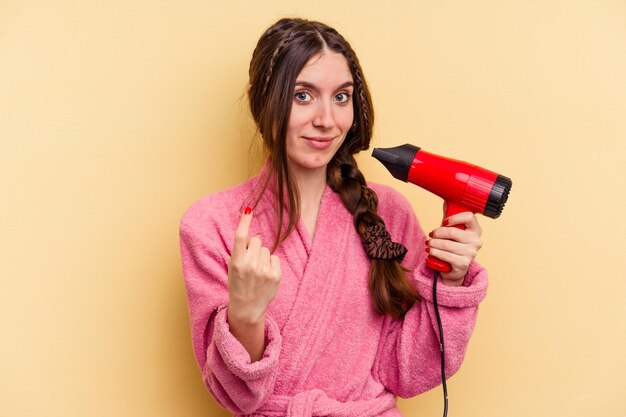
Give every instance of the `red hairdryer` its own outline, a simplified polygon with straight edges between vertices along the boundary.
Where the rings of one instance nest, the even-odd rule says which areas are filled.
[[[509,178],[468,163],[428,153],[413,145],[407,144],[396,147],[390,148],[374,148],[372,156],[380,161],[390,172],[395,178],[417,185],[443,198],[446,204],[444,219],[457,213],[468,211],[481,214],[495,219],[500,216],[508,197],[512,184]],[[427,265],[436,271],[447,272],[451,269],[449,264],[430,255],[427,260]],[[463,224],[454,227],[464,229]]]

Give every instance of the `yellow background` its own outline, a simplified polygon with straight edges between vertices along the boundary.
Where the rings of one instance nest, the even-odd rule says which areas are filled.
[[[478,259],[489,268],[491,283],[463,369],[450,380],[450,416],[626,416],[626,285],[625,281],[626,79],[626,4],[623,0],[501,1],[243,1],[4,1],[0,3],[0,339],[0,416],[226,416],[204,390],[192,353],[178,249],[178,221],[185,208],[203,195],[239,183],[255,171],[259,156],[247,156],[254,134],[244,97],[250,55],[261,32],[279,17],[296,15],[325,21],[345,35],[357,51],[370,84],[377,111],[374,146],[390,146],[410,142],[432,152],[469,161],[511,177],[515,185],[501,219],[482,218],[485,246]],[[409,198],[428,232],[441,220],[440,199],[394,179],[365,152],[359,159],[367,178],[395,186]],[[440,388],[398,404],[407,416],[437,416],[443,411]]]

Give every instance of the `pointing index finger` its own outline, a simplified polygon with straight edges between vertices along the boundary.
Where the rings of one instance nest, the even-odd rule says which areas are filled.
[[[240,256],[246,252],[251,221],[252,221],[252,210],[250,207],[246,207],[246,208],[241,216],[239,223],[235,232],[235,237],[232,254],[234,258]]]

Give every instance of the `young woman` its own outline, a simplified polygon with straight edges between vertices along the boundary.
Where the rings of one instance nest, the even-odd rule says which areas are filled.
[[[424,265],[427,252],[452,264],[452,271],[443,274],[438,294],[446,344],[446,375],[452,375],[460,366],[475,322],[478,305],[486,294],[487,273],[473,261],[481,245],[481,230],[473,213],[461,213],[447,218],[446,226],[435,229],[427,240],[408,202],[393,189],[365,181],[352,155],[369,148],[373,123],[372,103],[359,61],[347,41],[333,29],[321,23],[297,19],[280,19],[261,36],[250,63],[249,97],[251,111],[268,152],[267,162],[257,177],[231,189],[205,197],[190,207],[181,220],[181,252],[189,305],[194,349],[206,386],[220,405],[236,414],[259,416],[401,416],[395,405],[397,396],[412,397],[441,383],[437,326],[431,297],[433,272]],[[465,230],[448,226],[465,225]]]

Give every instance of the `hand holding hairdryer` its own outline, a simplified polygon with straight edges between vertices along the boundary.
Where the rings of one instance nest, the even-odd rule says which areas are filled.
[[[508,178],[475,165],[426,152],[413,145],[406,144],[392,148],[375,148],[372,155],[382,163],[395,178],[417,185],[443,198],[445,202],[445,213],[444,220],[457,213],[466,212],[479,213],[495,219],[500,216],[508,197],[513,182]],[[427,265],[434,270],[448,273],[451,269],[450,264],[430,255],[427,260]],[[454,227],[465,229],[463,224]]]

